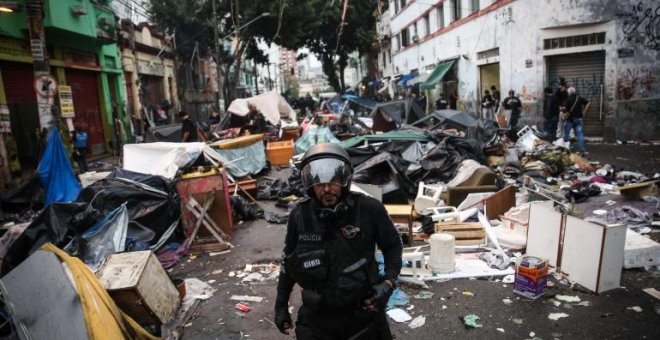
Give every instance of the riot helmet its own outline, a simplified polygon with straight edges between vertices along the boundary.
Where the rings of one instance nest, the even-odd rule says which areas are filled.
[[[343,196],[349,191],[353,170],[348,153],[340,146],[334,143],[322,143],[311,147],[304,155],[301,162],[301,178],[303,186],[310,197],[314,197],[313,190],[314,185],[333,183],[341,185]]]

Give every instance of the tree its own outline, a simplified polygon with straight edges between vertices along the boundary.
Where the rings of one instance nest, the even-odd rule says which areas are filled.
[[[266,1],[256,0],[200,0],[196,1],[168,0],[152,0],[148,6],[153,22],[170,32],[175,32],[176,40],[176,54],[182,60],[190,60],[196,52],[201,57],[212,57],[218,65],[224,80],[223,89],[227,106],[235,97],[235,84],[229,83],[233,79],[238,79],[242,61],[246,58],[253,59],[257,63],[267,62],[267,58],[263,53],[259,54],[255,39],[260,39],[268,43],[275,43],[287,47],[297,47],[300,41],[299,37],[312,20],[310,2],[297,0]],[[224,48],[218,56],[214,52],[215,43],[214,39],[214,25],[217,21]],[[216,16],[214,19],[211,1],[216,1]],[[248,25],[245,24],[258,17],[260,18]],[[270,13],[270,16],[262,16],[262,13]]]
[[[373,42],[376,35],[375,27],[376,19],[373,13],[376,4],[376,0],[356,0],[330,1],[314,0],[313,4],[316,21],[301,38],[301,45],[305,46],[321,60],[324,73],[328,78],[329,82],[336,92],[340,92],[346,88],[344,81],[344,71],[348,63],[349,54],[356,51],[361,55],[367,52]],[[346,9],[344,17],[344,5],[346,5]]]

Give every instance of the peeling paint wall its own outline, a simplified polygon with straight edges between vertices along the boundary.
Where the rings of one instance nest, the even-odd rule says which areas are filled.
[[[604,128],[603,137],[606,141],[634,139],[660,140],[660,3],[654,0],[556,0],[552,1],[518,0],[512,2],[501,1],[481,1],[481,10],[475,18],[438,32],[435,8],[428,12],[431,24],[431,36],[420,36],[420,42],[397,51],[393,45],[392,58],[395,74],[402,74],[450,59],[458,59],[458,76],[459,108],[473,112],[478,109],[480,92],[479,65],[496,62],[500,63],[500,85],[503,96],[511,88],[517,93],[523,102],[522,124],[542,123],[543,87],[556,84],[555,79],[548,79],[548,58],[554,55],[598,51],[605,51],[605,71],[603,79],[587,79],[581,87],[593,98],[600,97],[600,82],[603,86],[602,120]],[[599,32],[605,32],[604,44],[552,49],[544,49],[544,40]],[[393,36],[425,13],[435,1],[417,1],[393,18],[391,27]],[[450,25],[450,1],[443,1],[445,26]],[[499,55],[483,59],[478,59],[478,53],[499,48]],[[572,75],[563,75],[570,83]]]

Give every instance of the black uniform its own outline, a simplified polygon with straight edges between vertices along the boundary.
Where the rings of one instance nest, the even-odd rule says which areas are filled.
[[[514,97],[508,97],[504,99],[503,104],[505,109],[511,110],[510,125],[509,123],[511,129],[515,129],[517,125],[519,119],[522,112],[522,104],[521,100],[517,97],[513,96]]]
[[[198,140],[197,129],[195,123],[192,122],[191,119],[186,119],[182,121],[181,136],[183,138],[184,133],[187,132],[189,133],[188,138],[189,139],[183,142],[197,142]]]
[[[393,283],[400,271],[402,246],[400,238],[383,205],[375,199],[355,193],[347,193],[336,212],[328,214],[328,209],[321,209],[317,201],[309,198],[300,202],[290,214],[283,257],[283,264],[278,283],[278,303],[287,303],[294,283],[298,283],[303,289],[303,304],[299,311],[295,331],[298,339],[348,339],[360,333],[355,339],[392,339],[384,311],[368,312],[362,308],[364,300],[370,296],[372,285],[389,278]],[[382,250],[384,258],[384,277],[379,277],[374,252],[376,244]]]

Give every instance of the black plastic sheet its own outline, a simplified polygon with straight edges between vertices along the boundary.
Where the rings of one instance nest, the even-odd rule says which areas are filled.
[[[50,242],[61,249],[68,244],[76,235],[81,233],[89,227],[96,221],[95,216],[98,216],[98,212],[91,209],[87,209],[87,203],[53,203],[48,205],[15,241],[9,249],[2,264],[1,273],[2,277],[26,259],[43,244]]]
[[[35,173],[18,186],[0,193],[0,203],[2,210],[5,214],[22,214],[29,210],[33,209],[38,210],[43,208],[44,196],[44,191],[39,179],[38,174]]]
[[[254,220],[264,217],[264,210],[254,203],[250,202],[242,196],[238,195],[231,195],[230,198],[232,210],[234,217],[240,220],[247,221]]]

